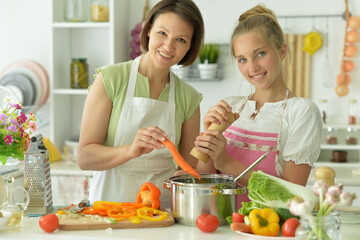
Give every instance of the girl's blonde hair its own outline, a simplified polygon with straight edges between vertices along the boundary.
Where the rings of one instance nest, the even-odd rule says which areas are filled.
[[[279,24],[276,17],[275,13],[271,10],[262,5],[258,5],[241,14],[238,20],[238,23],[233,32],[231,39],[231,54],[235,57],[234,49],[233,45],[236,38],[244,34],[252,31],[257,32],[262,39],[267,45],[273,47],[279,51],[284,43],[284,35],[282,29]]]
[[[271,10],[262,5],[258,5],[245,12],[239,17],[237,26],[235,28],[232,35],[230,47],[231,55],[235,58],[234,46],[234,42],[236,38],[244,34],[251,32],[256,32],[264,42],[268,46],[276,50],[280,57],[280,51],[283,45],[286,45],[283,31],[277,20],[275,13]],[[286,46],[287,50],[286,57],[282,60],[283,70],[282,75],[285,80],[288,73],[288,68],[290,65],[290,53],[288,47]]]

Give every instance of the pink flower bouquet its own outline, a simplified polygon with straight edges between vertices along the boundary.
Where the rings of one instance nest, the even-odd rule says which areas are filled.
[[[1,110],[0,115],[0,161],[4,166],[8,158],[11,157],[20,160],[24,160],[24,154],[28,149],[30,142],[30,136],[36,129],[36,118],[31,112],[29,118],[21,111],[23,107],[19,104],[11,103],[9,99],[7,101],[7,106]]]

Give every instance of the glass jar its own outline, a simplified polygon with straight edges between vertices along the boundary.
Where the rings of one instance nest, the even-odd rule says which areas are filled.
[[[91,21],[96,22],[108,22],[109,20],[109,1],[107,0],[91,0],[90,9],[90,17]]]
[[[327,130],[326,139],[326,143],[329,144],[337,144],[337,133],[336,129],[332,127],[328,127]]]
[[[349,120],[348,124],[356,124],[357,120],[357,100],[355,99],[350,99],[349,102],[349,113],[348,111]]]
[[[357,138],[358,138],[357,134],[357,130],[355,128],[349,127],[347,128],[346,139],[346,144],[352,145],[357,144]]]
[[[71,64],[71,88],[88,88],[89,84],[88,77],[88,65],[86,61],[86,58],[73,58]]]
[[[300,224],[297,228],[295,234],[296,239],[317,240],[341,240],[340,223],[339,216],[338,212],[334,211],[329,214],[330,215],[324,216],[311,216],[306,219],[300,219]]]
[[[327,101],[328,103],[327,99],[320,99],[319,104],[319,108],[322,118],[324,124],[326,123],[327,113]]]
[[[83,22],[87,20],[86,1],[87,0],[64,0],[64,15],[65,21],[72,22]]]

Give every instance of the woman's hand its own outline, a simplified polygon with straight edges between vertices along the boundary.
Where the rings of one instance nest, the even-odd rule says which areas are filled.
[[[198,151],[207,154],[213,161],[215,168],[221,171],[223,170],[227,162],[227,159],[231,159],[227,153],[227,141],[221,132],[216,130],[209,130],[204,135],[196,137],[195,146],[196,146]]]
[[[207,130],[211,124],[212,123],[219,124],[226,124],[228,119],[228,112],[231,112],[232,110],[230,106],[223,100],[221,100],[218,104],[210,108],[206,114],[203,121],[205,131],[206,130]],[[235,120],[239,117],[238,113],[236,113],[234,114]]]
[[[136,135],[135,138],[130,146],[129,150],[131,154],[135,158],[140,156],[144,154],[150,153],[153,149],[160,149],[166,147],[161,143],[158,141],[164,141],[168,135],[158,127],[147,127],[138,130]]]

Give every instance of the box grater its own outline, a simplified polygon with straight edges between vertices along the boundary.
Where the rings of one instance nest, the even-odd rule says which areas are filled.
[[[39,134],[32,137],[31,138],[30,146],[24,157],[25,164],[24,173],[24,187],[28,192],[30,199],[28,206],[26,210],[26,214],[38,214],[43,215],[53,211],[52,190],[51,183],[50,168],[49,153],[45,146],[43,142],[43,136]]]

